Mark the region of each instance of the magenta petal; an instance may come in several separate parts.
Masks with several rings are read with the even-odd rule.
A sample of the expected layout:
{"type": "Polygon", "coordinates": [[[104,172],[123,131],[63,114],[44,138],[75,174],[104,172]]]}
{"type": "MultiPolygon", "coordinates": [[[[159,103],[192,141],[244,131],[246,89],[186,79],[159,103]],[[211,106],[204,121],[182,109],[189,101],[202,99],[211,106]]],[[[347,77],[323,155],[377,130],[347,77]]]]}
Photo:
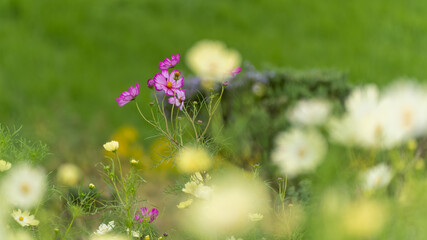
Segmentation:
{"type": "Polygon", "coordinates": [[[141,214],[143,217],[148,215],[148,209],[146,207],[142,207],[141,210],[141,214]]]}
{"type": "Polygon", "coordinates": [[[116,100],[118,103],[119,107],[121,107],[128,103],[129,101],[130,100],[125,100],[122,98],[117,98],[116,100]]]}
{"type": "Polygon", "coordinates": [[[180,77],[177,81],[176,84],[176,88],[180,88],[183,87],[184,83],[184,77],[180,77]]]}
{"type": "Polygon", "coordinates": [[[159,213],[159,211],[155,208],[153,208],[150,212],[149,214],[150,218],[150,223],[154,221],[158,215],[159,213]]]}
{"type": "Polygon", "coordinates": [[[169,104],[175,104],[176,100],[175,97],[170,97],[168,100],[169,104]]]}
{"type": "Polygon", "coordinates": [[[231,71],[232,78],[233,77],[234,77],[239,73],[241,72],[241,67],[240,66],[235,68],[231,71]]]}

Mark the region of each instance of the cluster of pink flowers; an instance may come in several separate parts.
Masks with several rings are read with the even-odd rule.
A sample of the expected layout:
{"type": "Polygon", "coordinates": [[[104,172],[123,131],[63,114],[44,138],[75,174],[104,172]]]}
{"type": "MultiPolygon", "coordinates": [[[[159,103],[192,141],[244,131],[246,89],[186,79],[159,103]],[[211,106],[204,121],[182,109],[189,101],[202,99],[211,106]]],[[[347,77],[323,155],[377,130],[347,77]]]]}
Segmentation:
{"type": "Polygon", "coordinates": [[[158,209],[154,208],[149,212],[147,208],[142,206],[141,211],[136,211],[135,216],[135,220],[140,222],[140,223],[144,222],[148,222],[150,223],[154,221],[157,217],[159,213],[158,209]]]}
{"type": "MultiPolygon", "coordinates": [[[[154,87],[157,91],[164,91],[165,94],[169,96],[168,102],[178,107],[182,110],[184,106],[184,100],[186,99],[185,92],[186,90],[182,88],[184,84],[184,78],[179,70],[172,70],[169,74],[169,69],[172,68],[179,63],[180,57],[180,53],[175,55],[171,55],[171,59],[167,58],[160,62],[159,65],[160,72],[156,73],[155,76],[147,81],[147,85],[150,89],[154,87]]],[[[133,100],[138,96],[139,92],[139,85],[137,82],[135,87],[130,87],[128,91],[123,92],[116,100],[119,106],[121,107],[133,100]]],[[[241,67],[237,67],[230,72],[232,77],[236,76],[241,71],[241,67]]],[[[228,85],[228,82],[223,83],[228,85]]]]}
{"type": "Polygon", "coordinates": [[[159,69],[162,71],[158,73],[152,78],[147,81],[147,85],[150,89],[154,87],[157,91],[164,91],[165,94],[171,96],[168,100],[169,103],[179,107],[181,111],[184,105],[183,102],[185,99],[185,89],[182,89],[184,82],[184,78],[181,74],[181,72],[177,70],[173,70],[169,74],[169,68],[173,68],[179,62],[180,58],[180,54],[171,55],[171,59],[167,58],[163,60],[163,61],[159,63],[159,69]]]}

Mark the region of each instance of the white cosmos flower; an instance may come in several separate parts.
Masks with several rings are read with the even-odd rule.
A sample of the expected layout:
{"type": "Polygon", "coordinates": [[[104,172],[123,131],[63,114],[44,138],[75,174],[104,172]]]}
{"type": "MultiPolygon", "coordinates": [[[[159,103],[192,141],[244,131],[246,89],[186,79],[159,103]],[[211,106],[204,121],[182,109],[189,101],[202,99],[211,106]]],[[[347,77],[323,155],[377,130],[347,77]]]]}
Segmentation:
{"type": "Polygon", "coordinates": [[[35,219],[34,215],[29,215],[31,214],[27,211],[22,212],[19,208],[17,211],[14,210],[11,215],[15,220],[17,222],[23,227],[30,226],[37,226],[39,223],[39,221],[35,219]]]}
{"type": "Polygon", "coordinates": [[[2,186],[2,190],[3,196],[7,196],[6,198],[9,203],[15,206],[20,207],[24,209],[28,209],[33,207],[37,205],[41,200],[46,190],[46,177],[43,170],[39,169],[33,168],[26,165],[22,165],[16,167],[12,169],[4,179],[2,186]]]}
{"type": "Polygon", "coordinates": [[[300,100],[288,113],[288,117],[290,121],[294,124],[302,125],[307,126],[312,126],[321,125],[325,123],[329,116],[331,109],[331,104],[327,101],[323,99],[310,99],[306,100],[300,100]]]}
{"type": "Polygon", "coordinates": [[[107,224],[103,224],[105,223],[100,224],[100,225],[97,230],[94,234],[99,235],[103,235],[111,231],[115,226],[115,225],[114,221],[111,221],[107,224]]]}
{"type": "Polygon", "coordinates": [[[365,172],[363,174],[363,188],[366,190],[371,190],[380,188],[384,187],[388,185],[392,178],[392,173],[390,167],[382,163],[369,169],[365,172]]]}
{"type": "Polygon", "coordinates": [[[398,82],[394,84],[385,91],[383,96],[383,100],[388,109],[387,115],[385,117],[387,120],[387,129],[389,130],[389,134],[396,142],[400,143],[408,141],[409,139],[418,137],[427,132],[427,91],[425,87],[410,81],[398,82]]]}
{"type": "Polygon", "coordinates": [[[185,193],[190,194],[200,199],[205,199],[205,200],[210,198],[213,192],[213,190],[211,187],[207,186],[202,183],[197,183],[193,181],[189,181],[191,182],[187,182],[182,190],[185,193]]]}
{"type": "MultiPolygon", "coordinates": [[[[133,231],[132,229],[131,233],[132,237],[137,238],[138,238],[138,239],[142,237],[142,234],[138,231],[133,231]]],[[[129,233],[129,228],[126,229],[127,233],[129,233]]]]}
{"type": "Polygon", "coordinates": [[[226,45],[219,41],[207,40],[203,40],[196,43],[187,53],[187,65],[197,76],[201,78],[202,84],[203,87],[208,88],[212,87],[214,82],[222,82],[231,76],[231,71],[240,65],[241,61],[240,55],[236,50],[227,49],[226,45]]]}
{"type": "Polygon", "coordinates": [[[105,150],[111,152],[115,152],[117,151],[119,147],[119,143],[116,141],[112,141],[105,143],[103,146],[105,150]]]}
{"type": "Polygon", "coordinates": [[[320,164],[327,150],[327,145],[321,134],[314,130],[303,130],[298,128],[294,128],[287,132],[280,133],[275,140],[276,146],[272,153],[272,159],[279,167],[283,173],[291,177],[293,177],[297,175],[314,171],[316,167],[320,164]]]}
{"type": "Polygon", "coordinates": [[[249,213],[248,216],[249,220],[253,222],[261,221],[262,220],[264,216],[262,214],[258,213],[249,213]]]}

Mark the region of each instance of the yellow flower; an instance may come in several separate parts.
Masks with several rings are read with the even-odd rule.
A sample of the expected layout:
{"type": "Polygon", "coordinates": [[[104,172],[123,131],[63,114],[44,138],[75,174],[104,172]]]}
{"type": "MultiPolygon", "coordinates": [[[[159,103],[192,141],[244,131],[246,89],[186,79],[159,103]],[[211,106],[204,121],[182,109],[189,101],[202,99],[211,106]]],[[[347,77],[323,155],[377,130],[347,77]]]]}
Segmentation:
{"type": "Polygon", "coordinates": [[[201,85],[206,89],[212,88],[215,82],[222,82],[231,77],[231,71],[240,65],[241,61],[241,57],[238,52],[227,48],[225,44],[219,41],[203,40],[194,45],[187,53],[187,64],[194,73],[201,78],[201,85]]]}
{"type": "Polygon", "coordinates": [[[11,215],[20,225],[24,227],[27,226],[37,226],[39,223],[39,221],[35,219],[34,215],[30,215],[28,211],[26,211],[22,212],[19,208],[17,211],[14,210],[11,215]]]}
{"type": "Polygon", "coordinates": [[[10,162],[6,162],[5,160],[0,160],[0,172],[2,172],[6,171],[10,169],[12,165],[10,162]]]}
{"type": "Polygon", "coordinates": [[[117,151],[119,147],[119,143],[116,141],[112,141],[105,143],[103,146],[105,150],[111,152],[115,152],[117,151]]]}
{"type": "Polygon", "coordinates": [[[207,152],[204,149],[195,147],[184,147],[179,153],[177,157],[176,162],[178,169],[186,173],[192,173],[200,171],[204,171],[209,169],[211,165],[211,159],[207,152]]]}
{"type": "Polygon", "coordinates": [[[68,163],[67,164],[63,164],[59,167],[57,175],[58,182],[65,185],[69,186],[73,186],[77,184],[81,177],[81,173],[79,168],[76,165],[68,163]]]}
{"type": "Polygon", "coordinates": [[[387,217],[386,211],[383,205],[377,202],[368,200],[361,200],[351,204],[348,208],[343,217],[343,223],[346,230],[349,235],[358,237],[363,238],[371,238],[377,234],[381,231],[386,221],[387,217]]]}
{"type": "Polygon", "coordinates": [[[182,209],[186,208],[192,204],[193,200],[194,199],[189,199],[189,200],[182,202],[180,202],[177,206],[177,208],[182,209]]]}

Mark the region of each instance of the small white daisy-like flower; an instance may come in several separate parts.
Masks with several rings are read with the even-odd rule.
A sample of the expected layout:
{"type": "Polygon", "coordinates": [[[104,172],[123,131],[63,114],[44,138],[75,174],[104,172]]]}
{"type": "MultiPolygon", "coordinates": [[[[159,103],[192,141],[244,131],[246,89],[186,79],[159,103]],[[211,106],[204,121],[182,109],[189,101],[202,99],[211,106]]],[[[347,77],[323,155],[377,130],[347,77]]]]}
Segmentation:
{"type": "Polygon", "coordinates": [[[297,175],[314,171],[315,169],[322,161],[327,149],[327,145],[321,134],[314,130],[305,130],[294,128],[287,132],[280,133],[276,139],[276,146],[272,153],[272,159],[280,168],[282,172],[290,177],[293,177],[297,175]]]}
{"type": "Polygon", "coordinates": [[[117,151],[119,147],[119,143],[116,141],[112,141],[105,143],[103,146],[105,150],[111,152],[115,152],[117,151]]]}
{"type": "Polygon", "coordinates": [[[205,200],[210,198],[213,192],[213,190],[211,187],[207,186],[202,183],[197,183],[192,181],[185,183],[185,188],[181,190],[185,193],[190,194],[200,199],[205,199],[205,200]]]}
{"type": "Polygon", "coordinates": [[[180,202],[177,206],[177,208],[182,209],[189,207],[192,203],[193,201],[193,199],[189,199],[186,201],[180,202]]]}
{"type": "Polygon", "coordinates": [[[11,163],[4,160],[0,160],[0,172],[2,172],[6,171],[10,169],[12,165],[11,163]]]}
{"type": "Polygon", "coordinates": [[[22,227],[31,226],[37,226],[39,223],[39,221],[35,219],[34,215],[29,215],[31,214],[27,211],[22,212],[19,208],[18,210],[14,210],[11,215],[17,223],[18,222],[22,227]]]}
{"type": "Polygon", "coordinates": [[[321,99],[309,99],[307,100],[300,100],[288,113],[288,117],[290,121],[294,124],[308,126],[316,126],[324,124],[327,120],[329,116],[331,109],[331,105],[328,101],[321,99]]]}
{"type": "Polygon", "coordinates": [[[262,214],[258,213],[249,213],[248,216],[249,220],[253,222],[261,221],[262,220],[264,216],[262,214]]]}
{"type": "Polygon", "coordinates": [[[26,209],[36,206],[41,200],[46,190],[46,177],[44,173],[41,169],[37,169],[26,165],[23,165],[13,168],[4,179],[2,186],[2,192],[6,198],[12,205],[26,209]]]}
{"type": "Polygon", "coordinates": [[[100,225],[97,230],[94,234],[99,235],[103,235],[111,231],[115,226],[115,225],[114,221],[111,221],[107,224],[103,224],[105,223],[100,224],[100,225]]]}
{"type": "Polygon", "coordinates": [[[363,188],[366,190],[371,190],[380,188],[384,187],[388,185],[392,178],[392,173],[390,167],[382,163],[369,169],[365,172],[363,174],[363,188]]]}
{"type": "MultiPolygon", "coordinates": [[[[138,231],[133,231],[132,229],[131,233],[132,237],[137,238],[138,238],[138,239],[142,237],[142,234],[138,231]]],[[[126,229],[127,233],[129,233],[129,228],[126,229]]]]}

